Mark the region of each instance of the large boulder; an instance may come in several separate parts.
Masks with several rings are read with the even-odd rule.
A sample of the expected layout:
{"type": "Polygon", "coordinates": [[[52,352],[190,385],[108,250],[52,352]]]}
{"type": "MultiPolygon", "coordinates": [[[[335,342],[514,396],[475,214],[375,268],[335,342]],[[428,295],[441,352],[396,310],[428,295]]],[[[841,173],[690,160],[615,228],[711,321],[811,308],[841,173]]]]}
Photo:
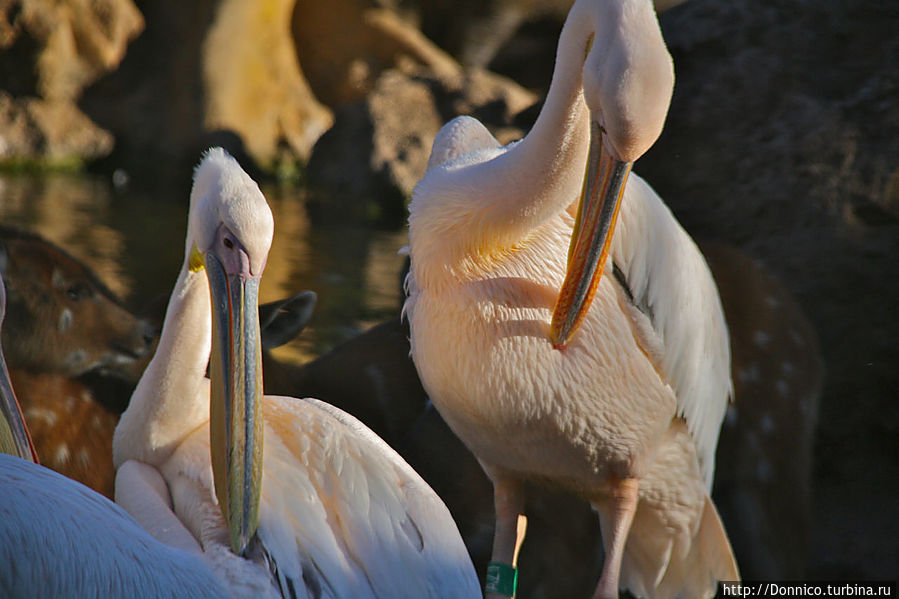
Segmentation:
{"type": "Polygon", "coordinates": [[[92,2],[33,0],[3,3],[0,11],[0,163],[75,164],[108,154],[112,147],[112,137],[86,117],[76,105],[83,89],[117,66],[123,58],[128,43],[143,29],[143,17],[130,0],[97,0],[92,2]]]}
{"type": "Polygon", "coordinates": [[[373,88],[363,99],[345,105],[337,111],[335,125],[317,143],[308,166],[308,182],[326,197],[322,210],[332,210],[343,218],[374,219],[387,224],[399,225],[406,221],[405,200],[410,197],[416,183],[425,172],[433,138],[445,122],[460,114],[471,114],[488,124],[503,144],[522,136],[522,131],[513,126],[515,116],[536,101],[536,96],[509,80],[479,69],[458,69],[450,77],[414,63],[406,63],[399,68],[383,71],[373,88]]]}
{"type": "Polygon", "coordinates": [[[240,136],[250,154],[267,167],[278,159],[279,145],[284,144],[299,158],[305,160],[316,140],[331,124],[331,112],[319,103],[309,88],[294,50],[294,42],[289,25],[295,0],[251,3],[244,0],[226,0],[220,3],[215,19],[207,32],[202,51],[202,73],[206,93],[203,126],[207,131],[232,130],[240,136]]]}
{"type": "Polygon", "coordinates": [[[83,160],[105,156],[112,150],[113,139],[110,133],[98,127],[70,101],[50,101],[34,97],[16,98],[4,91],[0,91],[0,163],[10,166],[41,165],[56,167],[78,167],[83,160]]]}
{"type": "Polygon", "coordinates": [[[143,28],[143,18],[131,0],[96,0],[91,2],[35,0],[4,3],[0,13],[0,46],[5,54],[2,65],[4,89],[16,95],[30,95],[53,101],[75,101],[85,87],[119,65],[124,55],[127,45],[143,28]]]}
{"type": "Polygon", "coordinates": [[[311,0],[299,0],[294,7],[291,24],[298,60],[303,65],[312,88],[318,98],[328,106],[335,107],[361,99],[373,89],[381,73],[405,62],[427,67],[437,76],[443,78],[458,78],[461,68],[455,60],[429,40],[415,27],[402,19],[382,1],[372,0],[330,0],[326,2],[311,0]]]}
{"type": "Polygon", "coordinates": [[[148,29],[131,47],[119,70],[92,87],[84,96],[85,111],[116,135],[117,147],[110,166],[124,165],[139,172],[156,173],[168,167],[183,173],[204,147],[219,143],[252,165],[268,169],[305,159],[317,137],[331,124],[331,112],[315,99],[305,80],[295,55],[289,23],[294,0],[262,3],[227,0],[184,5],[167,2],[149,2],[142,4],[148,29]]]}
{"type": "Polygon", "coordinates": [[[724,238],[765,263],[797,299],[819,334],[827,374],[821,404],[814,460],[808,574],[813,577],[883,579],[894,575],[899,543],[899,455],[895,443],[899,433],[897,341],[899,333],[899,187],[899,48],[895,3],[870,2],[810,2],[774,0],[692,0],[661,15],[663,32],[674,59],[677,82],[666,128],[657,144],[634,167],[652,184],[694,236],[724,238]]]}

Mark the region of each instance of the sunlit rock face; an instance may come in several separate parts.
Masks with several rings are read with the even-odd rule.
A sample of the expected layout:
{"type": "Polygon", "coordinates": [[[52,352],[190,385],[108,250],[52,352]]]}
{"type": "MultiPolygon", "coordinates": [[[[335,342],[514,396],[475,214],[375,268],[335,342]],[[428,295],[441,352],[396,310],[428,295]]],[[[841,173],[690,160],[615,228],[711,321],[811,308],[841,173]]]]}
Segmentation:
{"type": "Polygon", "coordinates": [[[334,125],[316,144],[309,165],[309,183],[318,190],[326,190],[333,198],[335,204],[329,207],[348,217],[369,218],[374,215],[379,221],[391,224],[404,224],[406,217],[405,202],[426,169],[433,139],[445,121],[462,114],[474,115],[489,125],[502,144],[520,138],[524,131],[514,125],[516,115],[536,102],[537,96],[511,80],[480,69],[460,69],[448,77],[437,76],[432,69],[416,65],[406,65],[400,68],[385,70],[378,78],[372,90],[362,99],[345,105],[338,110],[334,125]]]}
{"type": "Polygon", "coordinates": [[[85,93],[84,110],[116,135],[115,161],[140,174],[189,171],[197,152],[211,145],[223,145],[251,169],[274,170],[283,162],[305,161],[314,141],[331,125],[331,111],[315,99],[296,56],[289,24],[294,1],[284,0],[273,3],[230,1],[192,4],[190,11],[181,5],[165,2],[147,2],[141,4],[148,30],[131,46],[119,69],[85,93]]]}
{"type": "Polygon", "coordinates": [[[39,1],[16,3],[0,11],[0,129],[0,163],[47,163],[58,165],[98,158],[110,153],[113,143],[112,136],[89,119],[76,104],[83,90],[119,65],[129,42],[143,30],[143,18],[131,0],[101,0],[96,2],[84,3],[39,1]]]}

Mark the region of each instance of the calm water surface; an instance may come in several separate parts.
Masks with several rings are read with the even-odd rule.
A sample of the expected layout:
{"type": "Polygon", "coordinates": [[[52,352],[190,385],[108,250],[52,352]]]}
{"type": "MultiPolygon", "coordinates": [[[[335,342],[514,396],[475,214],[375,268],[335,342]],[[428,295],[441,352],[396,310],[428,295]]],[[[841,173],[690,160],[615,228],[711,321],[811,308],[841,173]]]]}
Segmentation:
{"type": "MultiPolygon", "coordinates": [[[[36,175],[0,175],[0,223],[32,231],[57,244],[90,266],[134,311],[140,311],[168,296],[183,262],[189,188],[139,190],[132,187],[115,188],[108,178],[83,174],[55,173],[36,175]]],[[[399,276],[403,258],[396,253],[407,241],[405,230],[379,230],[359,223],[311,223],[303,189],[272,184],[261,186],[274,214],[275,234],[260,292],[260,302],[279,299],[310,288],[318,294],[318,303],[311,324],[298,339],[276,353],[279,357],[303,361],[321,353],[370,326],[396,314],[400,303],[399,276]]]]}

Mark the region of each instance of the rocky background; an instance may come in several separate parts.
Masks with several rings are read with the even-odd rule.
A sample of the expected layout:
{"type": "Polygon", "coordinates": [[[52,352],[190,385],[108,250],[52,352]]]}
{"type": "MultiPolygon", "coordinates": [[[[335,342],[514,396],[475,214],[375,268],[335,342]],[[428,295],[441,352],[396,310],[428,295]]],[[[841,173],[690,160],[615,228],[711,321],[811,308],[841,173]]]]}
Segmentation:
{"type": "MultiPolygon", "coordinates": [[[[136,181],[186,177],[202,148],[220,143],[263,175],[293,176],[322,193],[313,197],[318,217],[353,217],[399,228],[404,220],[405,200],[423,171],[432,138],[442,123],[457,114],[472,114],[486,122],[503,142],[519,137],[534,120],[551,74],[556,40],[569,2],[562,0],[287,0],[167,2],[162,0],[0,0],[0,163],[7,167],[73,167],[126,172],[136,181]]],[[[658,4],[662,27],[675,63],[677,83],[665,133],[635,169],[653,184],[694,237],[727,241],[761,261],[791,290],[817,329],[827,371],[818,420],[807,575],[814,578],[896,578],[899,549],[899,197],[899,3],[895,0],[691,0],[658,4]]]]}

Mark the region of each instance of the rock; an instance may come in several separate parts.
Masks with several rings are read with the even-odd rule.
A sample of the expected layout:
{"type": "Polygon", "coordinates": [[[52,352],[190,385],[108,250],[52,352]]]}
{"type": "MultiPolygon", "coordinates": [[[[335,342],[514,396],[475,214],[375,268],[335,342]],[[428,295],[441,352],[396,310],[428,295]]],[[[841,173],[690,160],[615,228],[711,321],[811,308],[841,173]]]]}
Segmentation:
{"type": "Polygon", "coordinates": [[[0,90],[0,132],[0,161],[6,163],[71,164],[107,155],[112,147],[112,139],[109,133],[97,127],[76,105],[82,90],[119,64],[129,43],[143,28],[143,17],[130,0],[97,0],[90,3],[36,1],[5,3],[0,9],[0,47],[3,51],[0,67],[2,86],[0,90]]]}
{"type": "Polygon", "coordinates": [[[396,70],[388,70],[381,75],[375,87],[365,99],[337,110],[334,127],[323,135],[315,147],[307,169],[309,183],[327,196],[321,208],[355,219],[371,218],[401,223],[405,217],[405,199],[425,168],[431,141],[442,123],[430,87],[423,81],[413,79],[396,70]]]}
{"type": "Polygon", "coordinates": [[[401,224],[406,220],[405,199],[411,196],[414,186],[424,173],[434,136],[445,122],[461,114],[471,114],[492,127],[502,143],[521,136],[521,131],[510,126],[515,115],[536,100],[535,96],[508,80],[481,70],[460,71],[452,77],[441,76],[414,64],[407,63],[400,68],[384,71],[366,98],[338,109],[334,127],[319,139],[308,166],[308,178],[312,186],[326,192],[333,210],[343,217],[372,218],[388,223],[401,224]]]}
{"type": "Polygon", "coordinates": [[[767,264],[797,299],[820,337],[828,377],[822,395],[814,458],[810,548],[807,573],[809,577],[880,579],[892,577],[899,548],[899,454],[894,450],[899,426],[894,390],[899,388],[899,371],[895,368],[899,327],[894,308],[899,302],[899,149],[899,41],[894,3],[873,3],[691,0],[661,16],[663,32],[674,59],[677,81],[666,128],[656,145],[634,167],[662,196],[693,236],[726,239],[767,264]]]}
{"type": "Polygon", "coordinates": [[[180,174],[189,172],[201,150],[213,144],[222,144],[251,168],[275,169],[282,162],[294,163],[306,159],[315,140],[331,124],[331,113],[312,96],[296,59],[288,23],[293,3],[289,0],[252,3],[230,0],[218,3],[199,3],[186,10],[184,6],[162,1],[143,3],[148,31],[134,43],[118,71],[91,88],[84,96],[85,111],[115,134],[118,141],[111,168],[124,164],[144,175],[158,176],[159,171],[169,168],[180,174]]]}
{"type": "Polygon", "coordinates": [[[30,97],[16,99],[0,90],[0,164],[40,164],[59,167],[76,166],[82,160],[103,157],[111,151],[114,142],[110,133],[99,128],[72,103],[64,100],[51,101],[30,97]]]}
{"type": "Polygon", "coordinates": [[[327,2],[305,1],[299,0],[294,8],[292,19],[292,31],[298,59],[305,69],[310,85],[319,99],[329,106],[336,108],[349,102],[360,100],[375,87],[375,83],[383,71],[397,66],[403,60],[427,67],[439,77],[452,78],[460,76],[461,68],[453,59],[395,13],[372,0],[331,0],[327,2]]]}
{"type": "Polygon", "coordinates": [[[230,130],[238,134],[255,160],[270,170],[279,158],[279,146],[285,145],[295,157],[306,160],[314,143],[331,124],[331,112],[319,103],[308,86],[296,58],[290,30],[286,27],[296,0],[251,3],[244,0],[227,0],[220,3],[215,20],[209,29],[202,50],[202,71],[206,95],[203,126],[207,131],[230,130]]]}
{"type": "MultiPolygon", "coordinates": [[[[399,0],[398,10],[415,16],[424,34],[465,65],[494,69],[493,60],[501,53],[505,51],[508,44],[520,41],[515,39],[523,27],[541,20],[551,21],[557,24],[553,29],[547,50],[554,54],[559,31],[574,0],[399,0]]],[[[661,12],[680,4],[683,0],[654,0],[655,10],[661,12]]]]}
{"type": "MultiPolygon", "coordinates": [[[[10,68],[36,72],[33,82],[33,89],[16,89],[14,93],[34,95],[53,101],[75,101],[82,89],[119,64],[130,41],[143,29],[144,23],[141,14],[130,0],[98,0],[91,2],[35,0],[21,3],[16,9],[17,1],[6,5],[6,10],[0,13],[0,46],[13,54],[27,59],[10,68]]],[[[18,77],[19,81],[31,79],[27,73],[18,77]]]]}

